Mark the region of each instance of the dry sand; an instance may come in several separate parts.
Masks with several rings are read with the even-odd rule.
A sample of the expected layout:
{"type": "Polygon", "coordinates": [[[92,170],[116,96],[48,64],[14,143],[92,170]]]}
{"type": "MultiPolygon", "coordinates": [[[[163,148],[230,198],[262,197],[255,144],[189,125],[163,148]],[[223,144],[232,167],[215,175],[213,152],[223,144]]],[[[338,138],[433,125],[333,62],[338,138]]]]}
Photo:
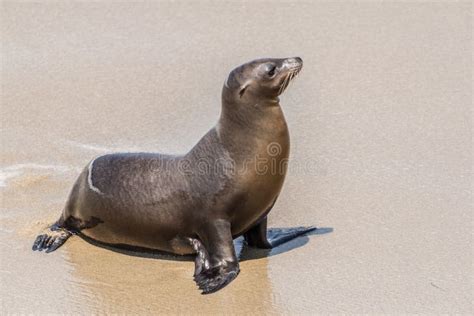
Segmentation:
{"type": "Polygon", "coordinates": [[[2,1],[1,32],[2,49],[1,142],[1,313],[86,313],[229,313],[233,314],[398,313],[472,313],[472,85],[472,4],[468,2],[383,3],[379,2],[235,3],[204,2],[180,3],[26,3],[2,1]],[[76,237],[54,254],[32,253],[31,245],[37,232],[57,218],[78,172],[93,157],[107,152],[141,150],[183,154],[218,120],[222,84],[231,68],[256,57],[297,55],[305,59],[304,71],[281,98],[292,139],[290,173],[278,203],[270,215],[270,226],[284,227],[313,224],[334,229],[333,233],[304,237],[267,254],[248,254],[239,277],[228,287],[214,295],[200,296],[192,280],[193,263],[124,254],[96,247],[76,237]]]}

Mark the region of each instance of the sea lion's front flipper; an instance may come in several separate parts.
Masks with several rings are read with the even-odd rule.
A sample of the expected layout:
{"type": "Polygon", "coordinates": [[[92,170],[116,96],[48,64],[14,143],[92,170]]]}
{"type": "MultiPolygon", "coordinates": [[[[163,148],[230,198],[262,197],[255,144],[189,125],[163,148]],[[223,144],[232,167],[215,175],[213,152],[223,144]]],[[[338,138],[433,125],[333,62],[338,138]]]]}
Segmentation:
{"type": "Polygon", "coordinates": [[[215,292],[221,289],[235,279],[240,271],[237,257],[235,253],[231,231],[229,222],[222,220],[216,220],[201,228],[198,234],[200,240],[192,239],[193,246],[197,253],[195,264],[195,273],[194,280],[202,291],[202,294],[207,294],[215,292]]]}
{"type": "Polygon", "coordinates": [[[280,229],[269,229],[267,238],[267,218],[264,219],[245,233],[244,236],[245,240],[249,246],[258,248],[269,249],[276,247],[295,238],[305,234],[317,229],[313,226],[305,227],[300,227],[280,229]]]}

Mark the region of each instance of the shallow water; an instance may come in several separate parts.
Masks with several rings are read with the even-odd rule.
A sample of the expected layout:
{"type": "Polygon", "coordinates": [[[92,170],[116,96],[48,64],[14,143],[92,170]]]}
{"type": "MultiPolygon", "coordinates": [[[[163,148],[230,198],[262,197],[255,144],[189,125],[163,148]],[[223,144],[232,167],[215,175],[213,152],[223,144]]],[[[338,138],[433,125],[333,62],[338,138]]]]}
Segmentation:
{"type": "Polygon", "coordinates": [[[0,191],[1,313],[70,313],[75,314],[108,313],[143,314],[161,313],[260,314],[369,313],[472,313],[472,123],[470,113],[472,102],[472,24],[470,3],[291,3],[223,4],[208,2],[191,4],[169,3],[123,3],[41,4],[1,2],[2,76],[0,191]],[[271,227],[314,225],[329,228],[267,252],[243,249],[240,275],[233,283],[214,295],[201,296],[192,280],[193,262],[140,254],[124,253],[96,247],[75,236],[59,250],[48,255],[30,251],[35,235],[58,217],[72,185],[80,170],[95,156],[114,151],[158,151],[166,153],[184,153],[218,120],[221,87],[230,69],[257,56],[302,56],[305,68],[281,99],[291,133],[292,147],[289,174],[278,202],[269,217],[271,227]]]}

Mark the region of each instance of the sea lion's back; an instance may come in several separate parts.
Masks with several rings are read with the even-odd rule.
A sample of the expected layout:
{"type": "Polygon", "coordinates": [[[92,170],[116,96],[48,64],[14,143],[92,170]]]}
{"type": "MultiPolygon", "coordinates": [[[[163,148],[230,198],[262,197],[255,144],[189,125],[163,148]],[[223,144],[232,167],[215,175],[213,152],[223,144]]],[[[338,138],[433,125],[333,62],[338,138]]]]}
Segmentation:
{"type": "Polygon", "coordinates": [[[98,157],[91,161],[88,168],[88,184],[100,194],[107,195],[119,195],[123,196],[137,194],[146,196],[155,195],[158,190],[165,190],[173,181],[171,180],[177,176],[177,156],[149,153],[115,153],[98,157]]]}

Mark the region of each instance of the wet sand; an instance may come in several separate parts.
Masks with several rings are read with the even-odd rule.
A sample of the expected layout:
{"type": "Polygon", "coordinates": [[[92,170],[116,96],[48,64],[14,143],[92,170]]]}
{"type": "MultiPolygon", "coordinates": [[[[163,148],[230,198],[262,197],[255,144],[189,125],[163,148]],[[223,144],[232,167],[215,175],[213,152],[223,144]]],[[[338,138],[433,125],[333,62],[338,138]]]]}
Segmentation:
{"type": "Polygon", "coordinates": [[[2,314],[25,313],[41,314],[52,313],[86,314],[95,313],[149,314],[163,313],[238,314],[393,313],[472,313],[472,6],[470,2],[406,3],[240,3],[197,2],[191,3],[66,3],[34,4],[3,1],[1,14],[2,64],[0,190],[1,194],[0,237],[1,261],[0,297],[2,314]],[[31,245],[37,233],[58,217],[77,174],[88,161],[100,154],[117,151],[157,151],[167,153],[184,153],[216,122],[220,109],[220,91],[230,69],[253,58],[266,57],[302,56],[305,64],[303,71],[280,100],[290,128],[292,145],[290,169],[282,194],[270,216],[270,227],[287,227],[311,224],[333,229],[332,233],[303,237],[268,253],[243,248],[242,272],[232,284],[214,295],[201,296],[192,281],[193,263],[141,254],[123,253],[96,247],[75,236],[54,254],[32,253],[31,245]]]}

